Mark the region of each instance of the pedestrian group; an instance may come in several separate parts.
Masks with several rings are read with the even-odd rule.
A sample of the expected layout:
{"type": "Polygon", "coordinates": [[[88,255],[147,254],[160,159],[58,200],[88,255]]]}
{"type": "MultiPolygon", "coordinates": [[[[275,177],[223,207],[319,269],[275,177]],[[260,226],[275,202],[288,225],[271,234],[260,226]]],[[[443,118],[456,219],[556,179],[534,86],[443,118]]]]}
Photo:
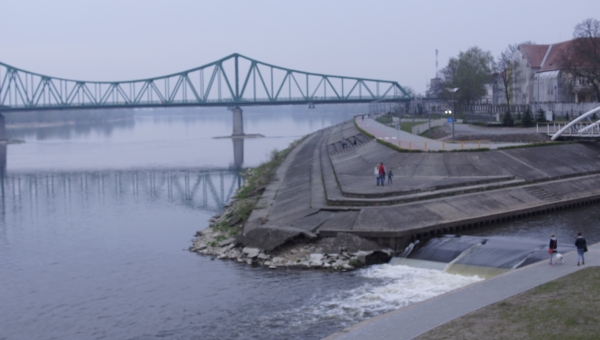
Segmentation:
{"type": "MultiPolygon", "coordinates": [[[[586,241],[581,232],[578,232],[575,244],[577,251],[577,266],[585,265],[584,253],[588,251],[586,241]]],[[[553,232],[550,238],[548,252],[550,256],[550,265],[556,264],[556,258],[558,242],[555,234],[553,232]]]]}
{"type": "Polygon", "coordinates": [[[378,186],[383,186],[385,185],[386,175],[387,173],[387,179],[388,179],[387,183],[390,184],[392,183],[393,173],[391,167],[390,169],[386,171],[386,169],[382,161],[381,163],[376,165],[374,170],[374,174],[376,178],[377,187],[378,186]]]}

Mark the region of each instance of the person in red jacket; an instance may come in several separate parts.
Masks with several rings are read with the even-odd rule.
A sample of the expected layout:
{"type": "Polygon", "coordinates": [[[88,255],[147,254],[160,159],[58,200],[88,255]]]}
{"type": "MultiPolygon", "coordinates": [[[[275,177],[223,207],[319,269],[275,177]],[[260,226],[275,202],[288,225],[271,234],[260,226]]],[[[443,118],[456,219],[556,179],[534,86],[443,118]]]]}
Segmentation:
{"type": "Polygon", "coordinates": [[[379,180],[381,184],[381,186],[384,186],[385,182],[386,171],[383,162],[381,162],[379,166],[379,180]]]}

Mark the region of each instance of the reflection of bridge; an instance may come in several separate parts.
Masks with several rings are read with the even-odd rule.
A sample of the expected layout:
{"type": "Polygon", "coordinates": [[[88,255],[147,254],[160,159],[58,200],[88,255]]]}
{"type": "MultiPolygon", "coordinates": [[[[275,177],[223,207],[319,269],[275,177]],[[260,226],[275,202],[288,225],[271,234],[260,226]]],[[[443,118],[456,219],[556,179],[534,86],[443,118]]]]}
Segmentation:
{"type": "Polygon", "coordinates": [[[298,71],[261,62],[236,53],[206,65],[174,74],[159,77],[128,81],[109,81],[105,82],[81,81],[51,77],[19,69],[0,62],[0,107],[3,111],[26,110],[116,107],[218,106],[266,105],[281,104],[324,103],[351,103],[370,102],[376,100],[411,100],[410,96],[397,82],[371,79],[329,75],[298,71]]]}
{"type": "Polygon", "coordinates": [[[2,209],[3,213],[7,202],[18,202],[22,196],[30,196],[26,199],[31,202],[37,202],[41,199],[47,198],[46,202],[54,202],[56,197],[61,196],[64,201],[79,200],[86,201],[94,199],[103,199],[108,196],[117,199],[124,199],[128,197],[141,198],[151,201],[159,201],[213,213],[221,211],[237,189],[242,185],[243,179],[239,172],[227,170],[161,169],[149,170],[119,170],[42,173],[15,173],[5,174],[1,181],[2,209]]]}

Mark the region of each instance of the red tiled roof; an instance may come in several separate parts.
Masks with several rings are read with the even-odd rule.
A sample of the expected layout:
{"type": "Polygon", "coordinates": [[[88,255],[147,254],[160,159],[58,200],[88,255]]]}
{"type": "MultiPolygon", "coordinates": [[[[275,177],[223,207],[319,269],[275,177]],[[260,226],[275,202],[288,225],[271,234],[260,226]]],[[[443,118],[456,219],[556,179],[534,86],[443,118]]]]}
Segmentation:
{"type": "Polygon", "coordinates": [[[560,69],[560,63],[559,61],[561,54],[573,48],[573,40],[569,40],[571,41],[567,41],[551,45],[551,48],[545,61],[539,72],[551,71],[560,69]]]}
{"type": "Polygon", "coordinates": [[[519,49],[528,63],[532,68],[539,68],[544,57],[550,45],[535,45],[523,44],[519,46],[519,49]]]}
{"type": "Polygon", "coordinates": [[[532,68],[539,68],[538,72],[544,72],[558,70],[560,69],[560,58],[563,53],[574,49],[574,42],[577,40],[571,40],[549,45],[543,45],[523,44],[519,46],[519,48],[522,54],[532,68]]]}

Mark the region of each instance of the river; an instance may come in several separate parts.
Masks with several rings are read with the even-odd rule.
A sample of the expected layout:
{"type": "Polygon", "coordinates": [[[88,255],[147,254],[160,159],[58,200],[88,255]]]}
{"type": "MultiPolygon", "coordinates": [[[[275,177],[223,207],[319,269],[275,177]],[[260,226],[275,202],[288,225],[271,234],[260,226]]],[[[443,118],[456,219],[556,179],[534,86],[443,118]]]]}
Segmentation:
{"type": "MultiPolygon", "coordinates": [[[[387,264],[351,272],[308,271],[284,269],[272,270],[198,255],[187,250],[196,231],[206,228],[211,216],[221,211],[235,190],[243,181],[238,172],[239,168],[255,166],[265,160],[273,149],[282,149],[301,136],[347,119],[364,109],[318,106],[316,110],[283,108],[248,108],[244,113],[245,133],[262,133],[266,138],[248,139],[234,148],[233,140],[212,138],[232,134],[231,113],[224,108],[205,109],[139,110],[134,120],[86,125],[6,130],[9,138],[26,140],[24,144],[8,145],[6,153],[6,170],[1,180],[0,256],[0,339],[318,339],[365,319],[476,282],[481,278],[450,274],[434,270],[387,264]]],[[[571,227],[557,228],[569,234],[583,218],[591,223],[600,216],[600,209],[592,207],[558,214],[564,218],[543,220],[551,225],[540,225],[539,219],[516,221],[500,227],[498,234],[523,233],[532,224],[534,232],[530,236],[546,235],[553,223],[565,223],[571,227]]]]}

